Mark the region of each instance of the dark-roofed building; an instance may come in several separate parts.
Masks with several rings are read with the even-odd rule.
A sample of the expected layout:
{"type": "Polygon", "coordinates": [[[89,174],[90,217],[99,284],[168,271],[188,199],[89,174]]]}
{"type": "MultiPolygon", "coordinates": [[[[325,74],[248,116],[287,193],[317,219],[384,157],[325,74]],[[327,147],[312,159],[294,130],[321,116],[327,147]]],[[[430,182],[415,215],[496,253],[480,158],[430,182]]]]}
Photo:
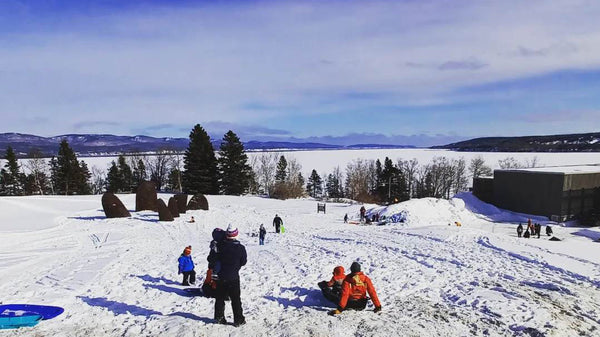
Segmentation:
{"type": "Polygon", "coordinates": [[[586,165],[551,167],[501,170],[495,170],[493,178],[475,178],[473,182],[473,193],[482,200],[493,204],[501,208],[517,212],[546,216],[554,220],[561,221],[573,218],[586,218],[595,214],[600,214],[600,164],[586,165]]]}

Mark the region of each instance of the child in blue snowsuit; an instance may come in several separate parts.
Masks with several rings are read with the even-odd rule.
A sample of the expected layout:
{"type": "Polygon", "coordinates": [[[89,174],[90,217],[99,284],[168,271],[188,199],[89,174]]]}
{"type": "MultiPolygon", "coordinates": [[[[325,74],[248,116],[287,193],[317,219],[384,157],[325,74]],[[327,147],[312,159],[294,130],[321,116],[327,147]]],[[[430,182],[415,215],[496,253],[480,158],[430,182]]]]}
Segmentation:
{"type": "Polygon", "coordinates": [[[191,256],[191,246],[187,246],[184,250],[178,260],[178,274],[183,274],[183,278],[182,285],[184,286],[188,286],[195,283],[196,274],[194,268],[195,268],[194,263],[191,256]]]}

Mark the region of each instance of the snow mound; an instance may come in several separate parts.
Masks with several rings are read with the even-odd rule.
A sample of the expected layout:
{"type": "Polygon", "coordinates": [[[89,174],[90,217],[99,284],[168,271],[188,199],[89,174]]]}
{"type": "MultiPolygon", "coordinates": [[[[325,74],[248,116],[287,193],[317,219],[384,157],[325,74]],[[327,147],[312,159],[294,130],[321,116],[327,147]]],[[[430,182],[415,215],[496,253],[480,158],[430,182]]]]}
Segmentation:
{"type": "Polygon", "coordinates": [[[423,198],[421,199],[414,199],[392,205],[370,209],[367,215],[379,213],[380,217],[385,217],[385,219],[395,218],[399,219],[402,218],[407,225],[414,226],[437,225],[447,225],[449,221],[453,222],[457,221],[462,223],[474,220],[476,217],[471,211],[467,209],[464,201],[460,199],[454,199],[448,200],[432,198],[423,198]]]}
{"type": "Polygon", "coordinates": [[[543,216],[538,216],[504,210],[493,205],[482,201],[469,192],[461,192],[454,196],[453,200],[461,200],[464,204],[466,209],[473,213],[483,216],[489,220],[496,222],[511,222],[515,223],[520,222],[526,222],[530,219],[535,222],[548,223],[548,218],[543,216]]]}

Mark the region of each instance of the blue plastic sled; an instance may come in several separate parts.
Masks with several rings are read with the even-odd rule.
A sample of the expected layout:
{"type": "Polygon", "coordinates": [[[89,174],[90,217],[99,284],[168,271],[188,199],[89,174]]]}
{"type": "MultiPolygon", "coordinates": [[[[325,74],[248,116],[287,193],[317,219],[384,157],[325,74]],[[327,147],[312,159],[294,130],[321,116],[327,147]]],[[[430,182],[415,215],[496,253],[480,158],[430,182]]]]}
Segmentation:
{"type": "Polygon", "coordinates": [[[34,326],[42,320],[52,319],[64,312],[64,309],[60,307],[38,305],[16,304],[11,304],[7,305],[0,305],[0,329],[9,329],[34,326]]]}

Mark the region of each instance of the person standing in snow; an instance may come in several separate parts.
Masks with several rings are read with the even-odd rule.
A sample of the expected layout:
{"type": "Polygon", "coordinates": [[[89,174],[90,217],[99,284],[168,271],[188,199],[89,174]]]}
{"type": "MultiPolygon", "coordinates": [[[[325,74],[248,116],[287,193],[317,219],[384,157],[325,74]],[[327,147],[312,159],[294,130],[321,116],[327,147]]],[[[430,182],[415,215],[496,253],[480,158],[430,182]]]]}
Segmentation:
{"type": "Polygon", "coordinates": [[[536,236],[537,234],[537,238],[540,238],[541,230],[541,224],[537,223],[534,225],[535,231],[536,236]]]}
{"type": "Polygon", "coordinates": [[[281,218],[276,214],[274,219],[273,220],[273,226],[275,227],[276,233],[280,233],[280,229],[283,224],[283,222],[281,218]]]}
{"type": "Polygon", "coordinates": [[[260,225],[259,234],[259,245],[264,245],[264,242],[266,234],[266,229],[265,229],[263,224],[260,225]]]}
{"type": "Polygon", "coordinates": [[[521,238],[523,231],[523,227],[521,223],[519,223],[519,225],[517,227],[517,233],[519,238],[521,238]]]}
{"type": "Polygon", "coordinates": [[[346,213],[344,217],[344,223],[348,223],[348,214],[346,213]]]}
{"type": "Polygon", "coordinates": [[[547,225],[546,228],[546,232],[547,236],[552,236],[553,232],[552,228],[550,227],[552,226],[547,225]]]}
{"type": "Polygon", "coordinates": [[[365,221],[366,210],[364,206],[361,206],[360,211],[360,221],[363,222],[365,221]]]}
{"type": "Polygon", "coordinates": [[[178,274],[183,274],[183,278],[182,285],[184,286],[188,286],[191,284],[195,284],[195,280],[196,276],[194,263],[191,256],[191,246],[187,246],[181,255],[178,260],[178,274]]]}
{"type": "Polygon", "coordinates": [[[322,292],[325,298],[331,301],[336,304],[338,304],[340,300],[341,294],[342,285],[345,278],[345,271],[343,266],[336,266],[333,271],[333,275],[330,281],[322,281],[318,283],[318,285],[322,292]]]}
{"type": "Polygon", "coordinates": [[[351,274],[347,275],[343,281],[341,297],[337,309],[328,312],[329,315],[335,315],[340,314],[344,309],[364,310],[368,301],[367,292],[375,306],[374,313],[380,312],[382,308],[373,285],[369,277],[362,273],[360,264],[357,262],[353,262],[351,266],[351,274]]]}
{"type": "Polygon", "coordinates": [[[226,239],[217,244],[218,252],[213,254],[209,255],[209,262],[214,262],[219,261],[221,265],[221,270],[217,282],[214,318],[218,324],[227,324],[224,314],[225,304],[225,297],[230,296],[234,319],[233,326],[239,326],[246,323],[242,308],[239,272],[240,268],[246,264],[247,260],[247,254],[244,246],[237,240],[238,234],[238,229],[230,225],[227,229],[226,239]]]}

